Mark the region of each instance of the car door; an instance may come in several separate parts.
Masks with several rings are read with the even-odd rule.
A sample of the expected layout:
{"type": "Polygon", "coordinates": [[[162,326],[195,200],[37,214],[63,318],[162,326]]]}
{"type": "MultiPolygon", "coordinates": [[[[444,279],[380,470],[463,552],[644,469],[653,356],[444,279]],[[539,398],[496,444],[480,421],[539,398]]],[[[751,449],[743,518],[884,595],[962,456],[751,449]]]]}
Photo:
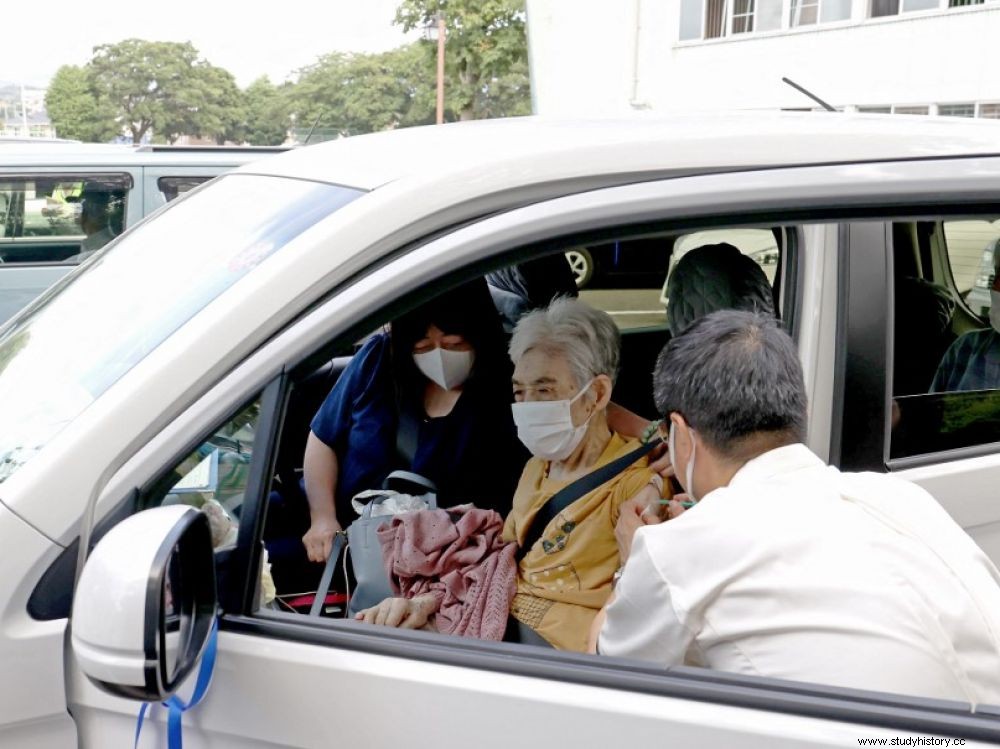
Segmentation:
{"type": "MultiPolygon", "coordinates": [[[[939,263],[946,262],[929,241],[951,217],[969,217],[972,210],[963,197],[943,191],[932,206],[917,210],[883,207],[883,220],[850,223],[844,228],[842,253],[847,269],[841,295],[843,356],[837,363],[844,384],[837,392],[835,457],[843,467],[854,470],[889,471],[926,488],[996,564],[1000,564],[1000,508],[995,488],[1000,477],[1000,381],[973,391],[933,392],[931,379],[948,346],[960,333],[989,328],[985,320],[973,320],[963,308],[949,268],[944,275],[939,263]],[[943,315],[941,299],[952,298],[949,325],[933,328],[935,317],[943,315]],[[929,373],[915,383],[903,375],[929,365],[929,373]],[[939,333],[947,337],[943,344],[936,343],[939,333]]],[[[1000,191],[992,191],[993,200],[1000,199],[1000,191]]]]}
{"type": "MultiPolygon", "coordinates": [[[[769,225],[793,215],[806,224],[801,232],[804,245],[788,277],[797,281],[797,294],[785,286],[794,314],[793,332],[803,355],[814,413],[827,412],[808,437],[818,452],[830,452],[835,443],[829,425],[838,381],[823,378],[838,352],[838,261],[842,260],[834,216],[842,212],[845,192],[876,200],[884,186],[873,186],[866,168],[836,167],[697,177],[627,186],[561,198],[487,218],[430,241],[359,277],[254,353],[124,463],[98,501],[96,518],[121,507],[134,487],[140,499],[188,477],[193,456],[251,403],[259,413],[240,511],[238,546],[219,563],[222,612],[215,679],[206,699],[185,722],[187,745],[212,747],[431,744],[446,746],[573,743],[584,745],[619,743],[737,746],[843,746],[867,737],[874,740],[929,734],[991,739],[1000,738],[1000,725],[987,707],[974,715],[963,705],[680,668],[666,672],[645,664],[379,628],[258,608],[262,563],[259,541],[287,396],[297,370],[332,345],[357,335],[360,321],[382,319],[415,300],[423,288],[489,262],[492,257],[562,235],[578,236],[631,222],[670,221],[769,225]]],[[[68,700],[85,748],[132,741],[138,705],[102,693],[67,659],[68,700]]],[[[163,710],[154,710],[144,729],[142,746],[161,745],[165,735],[163,710]]],[[[927,189],[905,165],[892,175],[900,191],[927,189]]],[[[1000,172],[1000,161],[976,167],[994,179],[1000,172]]]]}

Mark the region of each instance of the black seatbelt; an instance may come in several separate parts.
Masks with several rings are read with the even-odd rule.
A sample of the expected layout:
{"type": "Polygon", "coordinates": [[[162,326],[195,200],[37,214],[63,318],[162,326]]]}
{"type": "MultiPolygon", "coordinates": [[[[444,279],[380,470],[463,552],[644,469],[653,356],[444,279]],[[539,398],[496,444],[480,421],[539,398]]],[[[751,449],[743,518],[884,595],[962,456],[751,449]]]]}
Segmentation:
{"type": "Polygon", "coordinates": [[[399,464],[405,470],[412,470],[417,448],[419,433],[419,423],[416,416],[400,402],[398,406],[398,424],[396,432],[396,451],[399,464]]]}
{"type": "Polygon", "coordinates": [[[623,471],[649,452],[658,444],[660,440],[653,440],[580,478],[555,493],[538,511],[531,522],[523,544],[515,555],[518,560],[522,559],[538,541],[549,522],[574,501],[598,487],[623,471]]]}

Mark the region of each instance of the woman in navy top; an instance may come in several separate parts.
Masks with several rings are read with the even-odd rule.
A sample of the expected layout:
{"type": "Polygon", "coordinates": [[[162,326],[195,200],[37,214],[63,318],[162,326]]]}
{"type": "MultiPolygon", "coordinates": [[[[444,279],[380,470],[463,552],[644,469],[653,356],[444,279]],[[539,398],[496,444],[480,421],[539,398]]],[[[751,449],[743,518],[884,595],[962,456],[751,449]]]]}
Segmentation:
{"type": "Polygon", "coordinates": [[[511,415],[511,370],[500,320],[483,279],[478,279],[442,295],[391,323],[391,332],[373,335],[353,358],[312,421],[304,459],[305,485],[312,523],[303,540],[310,561],[323,562],[329,554],[334,535],[356,516],[350,505],[353,496],[363,490],[380,488],[390,471],[405,468],[435,482],[441,507],[470,502],[481,508],[495,509],[504,517],[510,509],[514,489],[528,455],[516,436],[511,415]],[[402,414],[406,439],[398,440],[402,414]]]}

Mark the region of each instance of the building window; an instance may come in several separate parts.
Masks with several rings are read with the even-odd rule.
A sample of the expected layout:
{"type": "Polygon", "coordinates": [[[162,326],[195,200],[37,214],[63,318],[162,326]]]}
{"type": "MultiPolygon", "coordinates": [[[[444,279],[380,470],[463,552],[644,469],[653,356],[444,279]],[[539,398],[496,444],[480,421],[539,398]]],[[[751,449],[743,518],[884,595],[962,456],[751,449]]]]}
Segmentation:
{"type": "Polygon", "coordinates": [[[957,104],[939,105],[938,110],[938,114],[942,116],[961,117],[975,117],[975,105],[971,103],[966,104],[957,104]]]}
{"type": "Polygon", "coordinates": [[[1000,119],[1000,103],[985,103],[979,105],[979,112],[978,116],[981,118],[1000,119]]]}
{"type": "Polygon", "coordinates": [[[705,0],[681,0],[681,9],[679,39],[682,41],[700,39],[702,38],[702,31],[703,17],[705,13],[705,0]]]}
{"type": "Polygon", "coordinates": [[[704,38],[716,38],[724,36],[727,11],[727,4],[726,0],[706,0],[705,13],[704,38]]]}
{"type": "Polygon", "coordinates": [[[789,25],[793,27],[817,24],[819,17],[819,0],[791,0],[791,11],[789,25]]]}
{"type": "Polygon", "coordinates": [[[858,106],[857,109],[858,113],[886,114],[890,114],[892,110],[890,106],[858,106]]]}
{"type": "Polygon", "coordinates": [[[874,18],[899,14],[899,0],[872,0],[871,4],[870,17],[874,18]]]}
{"type": "Polygon", "coordinates": [[[851,19],[851,0],[791,0],[789,23],[790,28],[851,19]]]}
{"type": "Polygon", "coordinates": [[[984,4],[985,0],[948,0],[948,8],[970,6],[975,5],[984,4]]]}
{"type": "MultiPolygon", "coordinates": [[[[758,31],[780,30],[782,23],[782,0],[681,0],[680,40],[709,39],[758,31]]],[[[831,2],[843,2],[843,0],[831,0],[831,2]]]]}
{"type": "Polygon", "coordinates": [[[921,115],[929,115],[929,106],[894,106],[891,113],[898,114],[921,115]]]}
{"type": "Polygon", "coordinates": [[[734,8],[732,22],[732,33],[735,34],[751,32],[754,30],[754,0],[734,0],[734,8]]]}
{"type": "Polygon", "coordinates": [[[907,12],[936,9],[942,6],[939,0],[871,0],[870,13],[870,17],[875,18],[896,15],[902,12],[907,12]]]}

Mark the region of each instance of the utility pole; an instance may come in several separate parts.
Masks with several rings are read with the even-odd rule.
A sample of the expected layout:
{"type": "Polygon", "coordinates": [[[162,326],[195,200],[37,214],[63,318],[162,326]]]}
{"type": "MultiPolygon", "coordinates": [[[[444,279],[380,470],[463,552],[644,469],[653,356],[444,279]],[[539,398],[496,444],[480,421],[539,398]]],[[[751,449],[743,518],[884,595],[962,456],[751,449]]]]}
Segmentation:
{"type": "Polygon", "coordinates": [[[444,121],[444,74],[445,52],[446,29],[444,16],[439,12],[436,17],[437,23],[437,92],[436,123],[441,125],[444,121]]]}

